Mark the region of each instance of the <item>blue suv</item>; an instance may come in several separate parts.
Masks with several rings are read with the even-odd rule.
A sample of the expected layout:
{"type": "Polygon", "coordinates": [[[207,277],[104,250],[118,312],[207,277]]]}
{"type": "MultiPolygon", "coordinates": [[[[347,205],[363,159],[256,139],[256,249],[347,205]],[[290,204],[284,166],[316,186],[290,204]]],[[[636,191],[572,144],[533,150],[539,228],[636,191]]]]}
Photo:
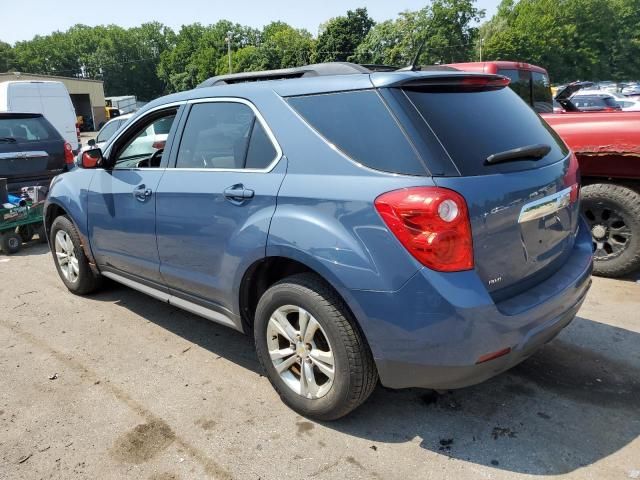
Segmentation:
{"type": "Polygon", "coordinates": [[[87,294],[96,290],[104,276],[163,301],[254,336],[257,354],[272,384],[286,404],[307,417],[328,420],[342,417],[366,400],[378,382],[389,388],[421,387],[447,390],[475,384],[515,366],[557,335],[575,316],[590,286],[592,257],[590,233],[579,213],[579,175],[576,158],[544,121],[512,91],[505,77],[448,70],[374,72],[358,65],[339,63],[211,78],[198,88],[154,100],[123,125],[103,148],[81,152],[75,169],[54,179],[45,212],[46,229],[59,275],[71,293],[87,294]],[[160,130],[169,132],[161,137],[149,133],[160,130]]]}

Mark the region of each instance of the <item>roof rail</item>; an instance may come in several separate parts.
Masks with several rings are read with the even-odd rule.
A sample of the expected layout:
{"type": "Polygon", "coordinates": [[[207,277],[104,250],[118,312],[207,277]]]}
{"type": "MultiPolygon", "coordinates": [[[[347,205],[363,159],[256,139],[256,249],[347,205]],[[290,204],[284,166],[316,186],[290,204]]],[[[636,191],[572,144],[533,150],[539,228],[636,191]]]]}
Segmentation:
{"type": "Polygon", "coordinates": [[[373,71],[363,66],[347,62],[328,62],[292,68],[221,75],[212,77],[199,84],[196,88],[201,88],[221,85],[260,81],[321,76],[370,73],[373,71]]]}

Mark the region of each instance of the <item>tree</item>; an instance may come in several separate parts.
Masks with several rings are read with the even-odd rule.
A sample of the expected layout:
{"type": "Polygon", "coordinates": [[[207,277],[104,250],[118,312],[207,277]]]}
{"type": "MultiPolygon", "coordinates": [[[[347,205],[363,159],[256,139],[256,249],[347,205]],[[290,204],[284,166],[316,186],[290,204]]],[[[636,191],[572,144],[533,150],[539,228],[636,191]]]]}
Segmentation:
{"type": "Polygon", "coordinates": [[[354,11],[349,10],[346,15],[334,18],[330,20],[324,25],[318,38],[316,50],[313,58],[315,62],[343,61],[347,61],[354,56],[357,48],[367,35],[375,23],[369,16],[366,8],[359,8],[354,11]]]}
{"type": "Polygon", "coordinates": [[[231,48],[233,52],[249,45],[255,45],[259,38],[259,31],[255,29],[230,22],[226,20],[221,20],[215,24],[206,26],[197,23],[183,26],[176,36],[173,47],[161,54],[161,58],[157,70],[157,74],[167,85],[168,91],[177,91],[193,88],[198,84],[208,78],[215,75],[228,72],[228,63],[224,68],[222,58],[227,58],[227,38],[230,38],[231,48]]]}
{"type": "Polygon", "coordinates": [[[417,11],[409,11],[400,13],[397,19],[383,22],[373,27],[356,50],[355,60],[361,63],[374,63],[392,65],[406,65],[410,63],[424,41],[424,47],[418,62],[425,64],[466,61],[472,58],[474,45],[478,30],[475,25],[484,15],[484,11],[475,7],[475,0],[434,0],[431,4],[417,11]]]}
{"type": "Polygon", "coordinates": [[[510,0],[504,0],[494,17],[481,29],[485,58],[496,60],[517,60],[537,64],[547,68],[553,80],[562,82],[580,79],[608,79],[617,76],[616,69],[625,65],[638,65],[634,60],[638,55],[637,43],[635,49],[626,47],[634,45],[633,38],[638,39],[637,26],[640,19],[638,11],[640,4],[637,0],[605,0],[596,2],[591,0],[522,0],[516,3],[510,0]],[[624,50],[634,52],[624,61],[618,60],[624,50]]]}
{"type": "Polygon", "coordinates": [[[10,44],[0,41],[0,73],[6,72],[10,71],[13,67],[14,63],[14,52],[12,47],[10,44]]]}

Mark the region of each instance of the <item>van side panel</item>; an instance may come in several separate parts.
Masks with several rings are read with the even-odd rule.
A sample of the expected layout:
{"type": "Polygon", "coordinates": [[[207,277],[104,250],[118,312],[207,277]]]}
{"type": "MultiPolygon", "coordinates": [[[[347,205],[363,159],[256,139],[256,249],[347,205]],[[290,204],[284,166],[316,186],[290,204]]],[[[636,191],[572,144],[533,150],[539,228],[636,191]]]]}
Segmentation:
{"type": "Polygon", "coordinates": [[[19,81],[15,82],[7,82],[7,111],[21,113],[42,113],[61,135],[75,150],[79,147],[76,130],[76,118],[75,111],[66,87],[60,82],[52,82],[19,81]]]}

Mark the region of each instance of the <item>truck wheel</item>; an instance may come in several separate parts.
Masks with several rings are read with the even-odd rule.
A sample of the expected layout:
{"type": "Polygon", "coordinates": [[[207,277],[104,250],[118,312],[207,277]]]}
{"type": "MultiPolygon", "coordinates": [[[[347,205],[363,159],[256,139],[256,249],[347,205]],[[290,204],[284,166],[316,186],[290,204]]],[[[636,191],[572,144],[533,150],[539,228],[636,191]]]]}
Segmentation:
{"type": "Polygon", "coordinates": [[[62,281],[71,292],[77,294],[82,295],[90,293],[94,291],[99,287],[100,279],[91,269],[89,262],[84,253],[78,232],[72,222],[65,216],[59,216],[54,221],[51,228],[51,248],[57,270],[62,281]]]}
{"type": "Polygon", "coordinates": [[[254,332],[257,353],[271,383],[286,405],[302,415],[319,420],[335,420],[347,414],[365,401],[377,384],[377,373],[371,352],[362,335],[341,298],[320,278],[312,274],[300,274],[286,278],[269,288],[260,299],[256,310],[254,332]]]}
{"type": "Polygon", "coordinates": [[[591,230],[594,247],[594,274],[609,277],[619,277],[630,273],[640,267],[640,194],[630,188],[613,184],[594,184],[583,187],[581,191],[582,199],[582,208],[591,230]]]}
{"type": "Polygon", "coordinates": [[[21,249],[22,241],[19,235],[16,232],[10,231],[2,234],[1,245],[3,250],[5,254],[9,255],[17,253],[21,249]]]}

